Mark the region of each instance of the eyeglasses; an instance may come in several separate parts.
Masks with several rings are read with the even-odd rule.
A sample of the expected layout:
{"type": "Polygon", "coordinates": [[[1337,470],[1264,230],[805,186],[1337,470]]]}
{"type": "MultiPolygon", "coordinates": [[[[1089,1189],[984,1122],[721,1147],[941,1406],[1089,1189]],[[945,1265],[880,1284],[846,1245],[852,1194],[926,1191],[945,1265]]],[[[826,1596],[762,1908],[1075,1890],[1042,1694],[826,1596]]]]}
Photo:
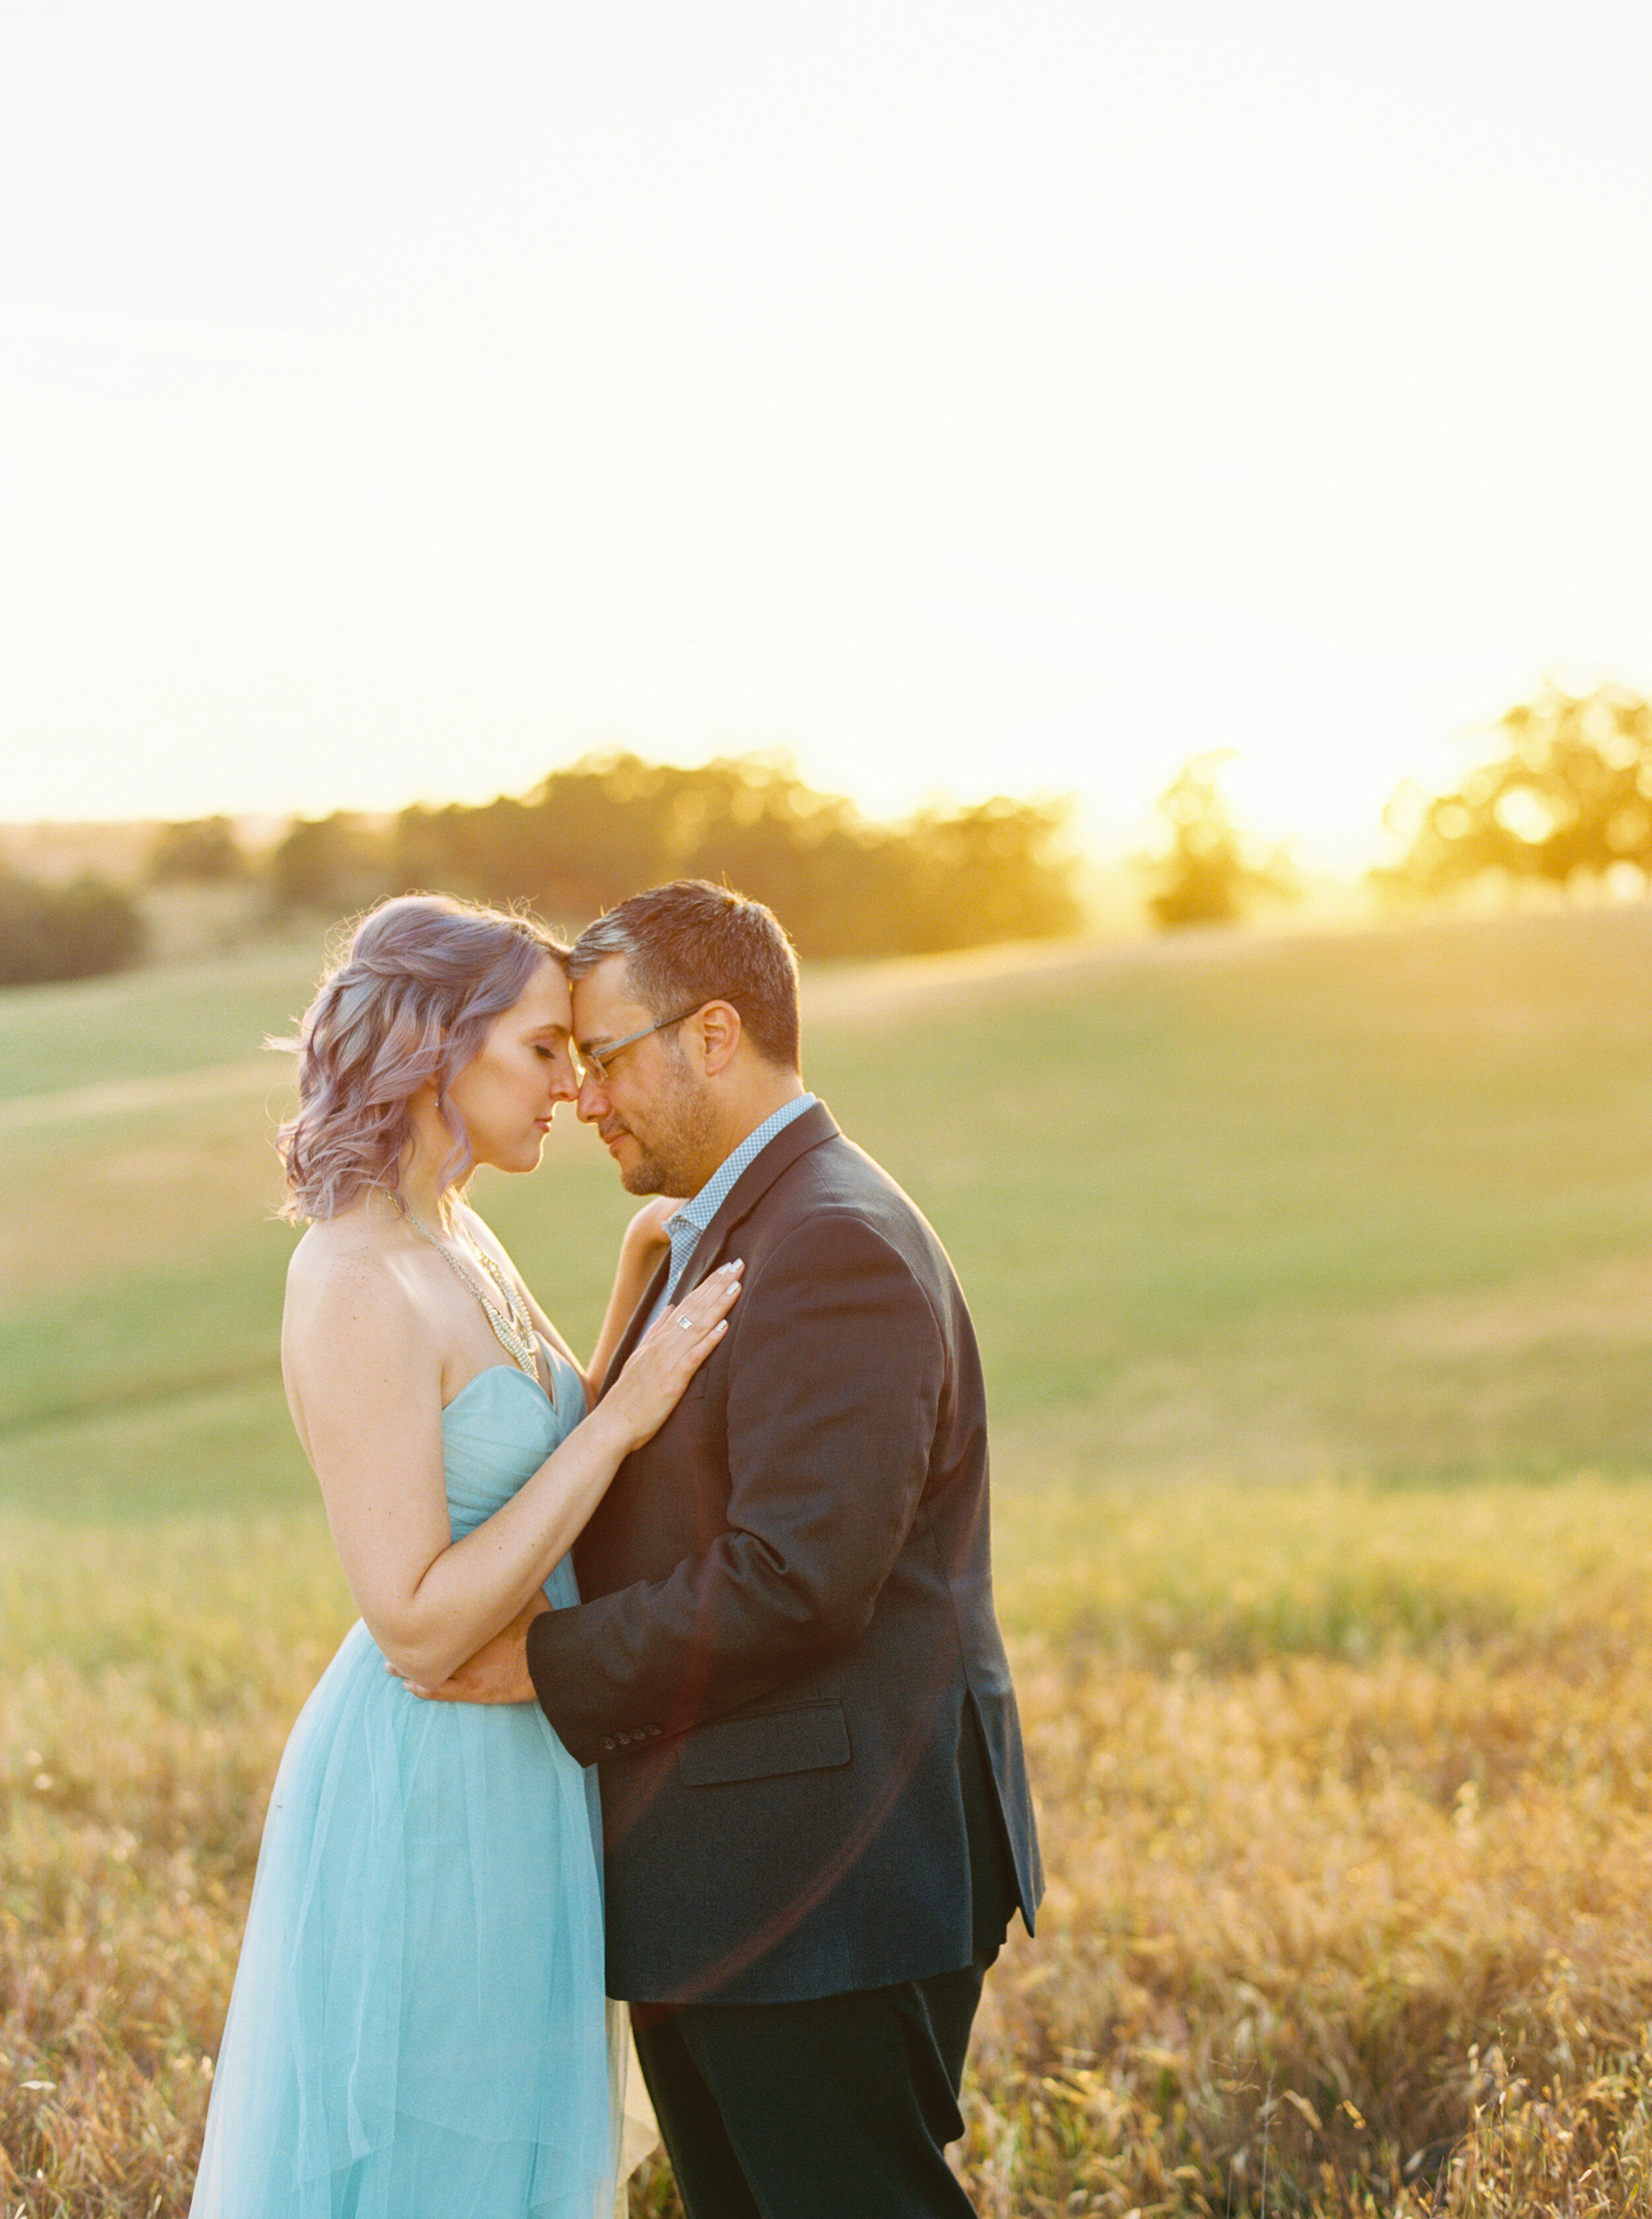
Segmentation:
{"type": "Polygon", "coordinates": [[[595,1078],[599,1084],[606,1084],[611,1077],[612,1060],[621,1052],[658,1032],[686,1021],[708,1004],[703,1002],[690,1009],[638,1031],[604,1047],[599,1053],[577,1042],[573,1044],[579,1065],[585,1074],[595,1078]]]}

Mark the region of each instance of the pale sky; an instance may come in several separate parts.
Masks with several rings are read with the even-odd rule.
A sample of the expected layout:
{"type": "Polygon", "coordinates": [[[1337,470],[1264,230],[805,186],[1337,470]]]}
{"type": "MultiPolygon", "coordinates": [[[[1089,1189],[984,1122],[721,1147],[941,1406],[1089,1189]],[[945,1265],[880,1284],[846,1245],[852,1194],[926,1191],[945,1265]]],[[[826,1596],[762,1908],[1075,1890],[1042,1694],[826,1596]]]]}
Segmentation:
{"type": "Polygon", "coordinates": [[[674,758],[785,746],[812,780],[891,811],[928,794],[1078,789],[1102,850],[1140,842],[1153,797],[1191,752],[1234,747],[1229,787],[1249,821],[1331,863],[1364,861],[1396,780],[1450,777],[1471,729],[1553,673],[1651,685],[1652,13],[1643,5],[1196,0],[771,0],[228,7],[163,0],[16,0],[0,14],[0,819],[309,811],[517,792],[593,745],[674,758]]]}

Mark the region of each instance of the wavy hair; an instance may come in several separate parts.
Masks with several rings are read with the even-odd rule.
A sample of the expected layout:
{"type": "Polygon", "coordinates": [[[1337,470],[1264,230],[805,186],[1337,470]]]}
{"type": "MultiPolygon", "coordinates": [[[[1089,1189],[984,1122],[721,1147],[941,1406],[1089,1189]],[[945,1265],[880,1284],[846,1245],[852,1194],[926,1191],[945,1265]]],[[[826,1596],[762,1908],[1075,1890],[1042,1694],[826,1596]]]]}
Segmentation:
{"type": "Polygon", "coordinates": [[[463,1118],[450,1100],[450,1084],[479,1051],[492,1021],[518,1001],[539,964],[548,957],[564,965],[568,951],[531,918],[435,895],[416,894],[384,902],[357,924],[344,959],[327,971],[293,1041],[270,1043],[297,1049],[300,1108],[276,1135],[289,1190],[281,1214],[293,1221],[332,1218],[377,1188],[406,1208],[401,1167],[411,1132],[411,1100],[427,1083],[435,1082],[438,1108],[456,1143],[441,1172],[444,1184],[464,1177],[475,1163],[463,1118]]]}

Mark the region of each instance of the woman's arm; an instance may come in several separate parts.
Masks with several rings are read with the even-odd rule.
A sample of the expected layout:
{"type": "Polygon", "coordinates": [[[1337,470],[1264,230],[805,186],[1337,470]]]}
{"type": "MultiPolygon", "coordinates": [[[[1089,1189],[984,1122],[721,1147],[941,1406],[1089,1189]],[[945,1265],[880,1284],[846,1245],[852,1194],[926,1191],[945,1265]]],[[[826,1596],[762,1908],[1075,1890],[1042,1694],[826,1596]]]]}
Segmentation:
{"type": "Polygon", "coordinates": [[[609,1302],[587,1371],[587,1399],[593,1402],[614,1352],[661,1259],[669,1252],[669,1240],[663,1228],[667,1220],[682,1206],[676,1198],[656,1197],[632,1215],[623,1237],[609,1302]]]}
{"type": "Polygon", "coordinates": [[[295,1418],[320,1488],[347,1583],[370,1633],[398,1673],[430,1684],[442,1681],[525,1607],[586,1523],[624,1458],[655,1432],[724,1329],[723,1321],[738,1290],[737,1271],[716,1273],[639,1346],[612,1392],[500,1510],[458,1543],[451,1538],[442,1462],[439,1346],[405,1289],[374,1259],[339,1259],[290,1284],[283,1357],[295,1418]]]}

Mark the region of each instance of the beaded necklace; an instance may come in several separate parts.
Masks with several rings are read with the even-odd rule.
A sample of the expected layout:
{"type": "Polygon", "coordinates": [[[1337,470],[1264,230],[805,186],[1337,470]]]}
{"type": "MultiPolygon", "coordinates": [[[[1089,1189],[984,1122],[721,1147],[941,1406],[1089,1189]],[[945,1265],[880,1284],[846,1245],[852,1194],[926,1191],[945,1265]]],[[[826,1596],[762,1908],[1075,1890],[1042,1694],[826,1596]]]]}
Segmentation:
{"type": "Polygon", "coordinates": [[[408,1210],[406,1220],[418,1235],[433,1247],[481,1305],[496,1339],[522,1371],[538,1382],[537,1340],[531,1321],[506,1275],[489,1255],[471,1243],[465,1244],[494,1283],[506,1307],[503,1312],[445,1245],[408,1210]]]}

